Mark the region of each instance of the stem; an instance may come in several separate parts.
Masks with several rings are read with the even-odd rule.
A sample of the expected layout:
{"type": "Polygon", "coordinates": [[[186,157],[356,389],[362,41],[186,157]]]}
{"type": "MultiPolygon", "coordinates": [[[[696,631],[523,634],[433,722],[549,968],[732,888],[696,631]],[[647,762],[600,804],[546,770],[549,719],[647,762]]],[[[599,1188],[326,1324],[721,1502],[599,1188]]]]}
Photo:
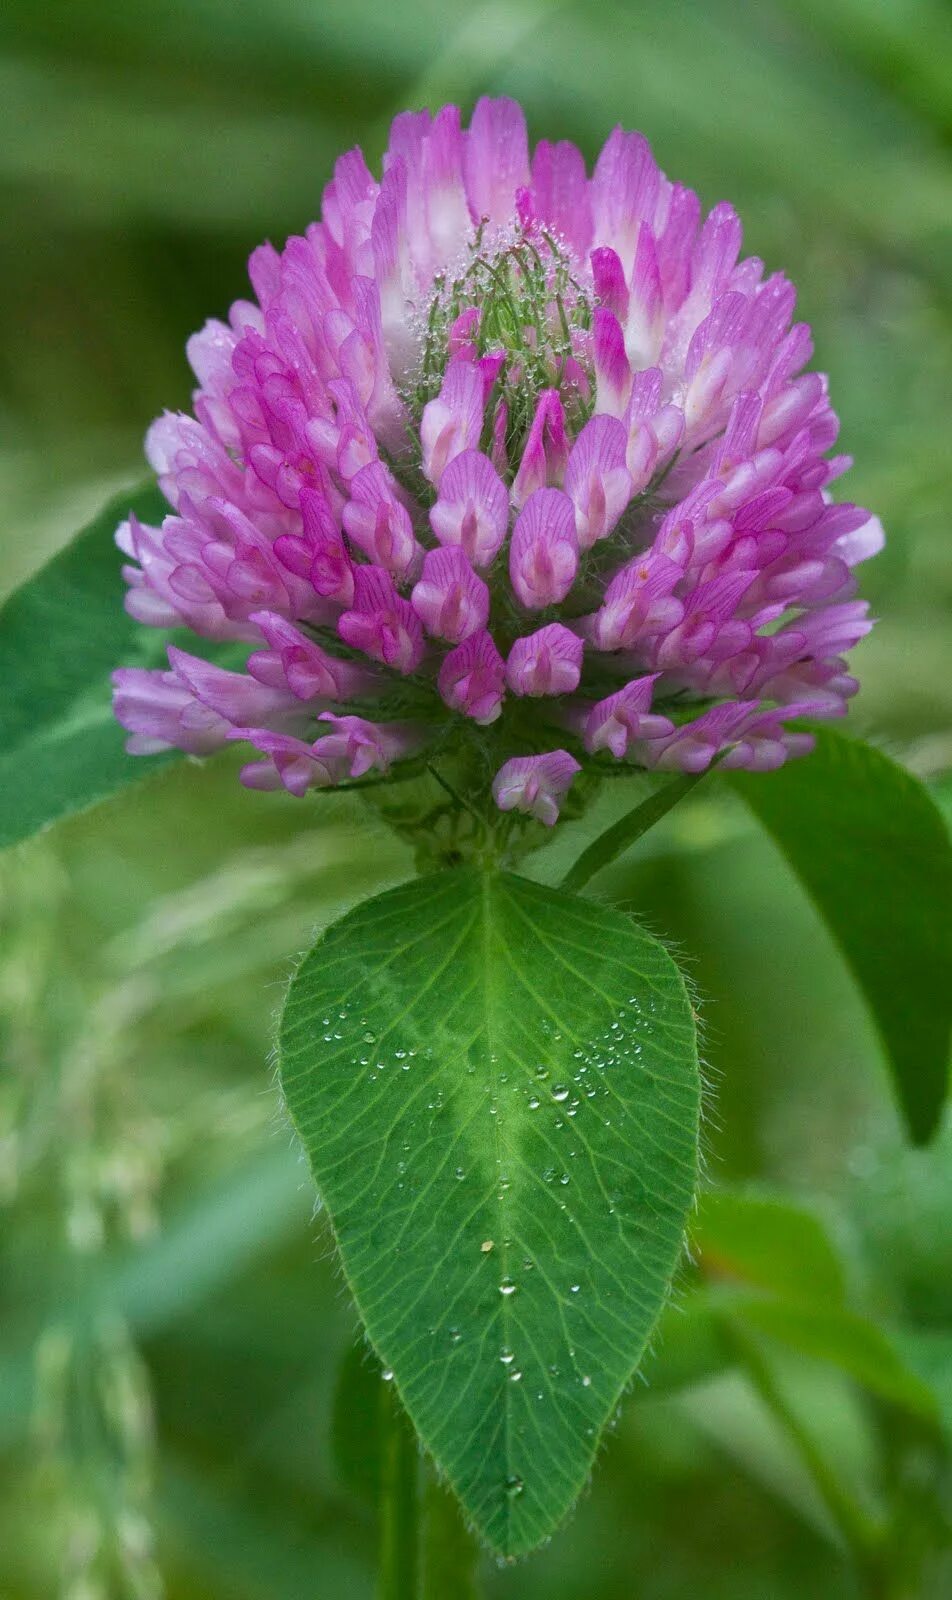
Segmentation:
{"type": "Polygon", "coordinates": [[[418,1600],[419,1534],[419,1457],[414,1433],[389,1382],[382,1382],[380,1400],[381,1473],[380,1488],[380,1536],[377,1600],[418,1600]]]}
{"type": "Polygon", "coordinates": [[[889,1561],[885,1526],[870,1515],[846,1488],[784,1396],[769,1365],[755,1343],[734,1329],[734,1338],[745,1369],[772,1413],[785,1427],[849,1552],[861,1583],[870,1600],[890,1600],[903,1592],[895,1587],[896,1580],[889,1561]]]}
{"type": "Polygon", "coordinates": [[[474,1540],[465,1527],[460,1510],[452,1494],[430,1474],[426,1489],[425,1507],[424,1560],[424,1600],[474,1600],[478,1600],[476,1572],[479,1553],[474,1540]]]}

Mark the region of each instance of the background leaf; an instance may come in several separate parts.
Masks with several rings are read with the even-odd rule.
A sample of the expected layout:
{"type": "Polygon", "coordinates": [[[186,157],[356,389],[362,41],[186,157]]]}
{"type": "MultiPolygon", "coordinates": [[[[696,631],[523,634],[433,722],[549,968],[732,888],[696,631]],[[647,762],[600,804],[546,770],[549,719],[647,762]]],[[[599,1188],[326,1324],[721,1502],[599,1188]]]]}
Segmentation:
{"type": "Polygon", "coordinates": [[[701,1269],[707,1278],[741,1281],[747,1285],[800,1299],[807,1295],[812,1303],[842,1304],[846,1290],[842,1262],[819,1218],[805,1207],[773,1195],[719,1188],[702,1191],[690,1230],[691,1243],[698,1256],[701,1269]]]}
{"type": "Polygon", "coordinates": [[[719,1303],[726,1317],[740,1327],[766,1334],[807,1356],[827,1361],[861,1382],[874,1393],[931,1421],[937,1418],[936,1396],[895,1348],[888,1334],[872,1321],[841,1307],[821,1307],[750,1295],[724,1295],[719,1303]]]}
{"type": "Polygon", "coordinates": [[[662,945],[618,913],[512,876],[457,870],[424,878],[360,906],[322,936],[292,981],[280,1032],[281,1086],[334,1227],[347,1275],[371,1341],[395,1378],[407,1411],[483,1537],[507,1556],[533,1548],[563,1518],[585,1480],[603,1428],[643,1351],[673,1275],[696,1174],[699,1086],[692,1011],[679,973],[662,945]]]}
{"type": "Polygon", "coordinates": [[[0,712],[0,846],[7,845],[146,776],[176,754],[132,758],[124,752],[125,735],[112,715],[110,672],[119,665],[157,666],[164,663],[166,635],[140,626],[123,610],[122,558],[113,541],[118,523],[133,510],[144,522],[159,522],[169,509],[157,488],[147,487],[118,496],[68,546],[7,600],[0,612],[0,679],[6,687],[0,712]]]}
{"type": "Polygon", "coordinates": [[[947,1092],[952,1009],[952,845],[946,825],[924,786],[911,774],[873,747],[828,730],[818,733],[815,754],[768,775],[732,774],[729,780],[776,841],[835,936],[866,997],[887,1051],[900,1104],[914,1140],[927,1141],[937,1128],[947,1092]]]}

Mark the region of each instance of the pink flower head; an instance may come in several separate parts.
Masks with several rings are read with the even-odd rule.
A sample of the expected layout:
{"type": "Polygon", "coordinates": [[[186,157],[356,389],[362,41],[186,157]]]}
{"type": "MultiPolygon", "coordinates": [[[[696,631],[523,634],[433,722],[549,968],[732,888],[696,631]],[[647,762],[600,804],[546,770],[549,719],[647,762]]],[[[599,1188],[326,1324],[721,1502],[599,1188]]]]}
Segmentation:
{"type": "Polygon", "coordinates": [[[499,808],[504,811],[518,810],[536,818],[550,827],[558,820],[560,800],[568,790],[576,773],[581,770],[580,764],[565,750],[554,750],[541,755],[510,758],[500,769],[493,782],[493,795],[499,808]]]}
{"type": "Polygon", "coordinates": [[[476,367],[461,355],[450,359],[439,395],[424,407],[420,425],[424,473],[438,489],[446,467],[462,452],[478,446],[483,423],[484,401],[482,376],[476,367]]]}
{"type": "Polygon", "coordinates": [[[490,459],[476,450],[466,450],[454,457],[442,476],[438,498],[428,514],[435,537],[444,545],[459,545],[470,562],[480,568],[492,563],[505,539],[508,524],[509,500],[506,488],[490,459]]]}
{"type": "Polygon", "coordinates": [[[586,718],[584,730],[585,746],[591,753],[605,748],[619,760],[625,758],[635,741],[657,739],[673,732],[673,726],[669,718],[649,713],[657,674],[632,681],[623,688],[594,705],[586,718]]]}
{"type": "Polygon", "coordinates": [[[338,621],[338,633],[343,641],[401,674],[412,672],[419,665],[423,652],[422,628],[419,618],[408,601],[399,595],[389,574],[380,567],[367,566],[355,568],[353,609],[343,612],[338,621]]]}
{"type": "Polygon", "coordinates": [[[483,750],[471,771],[495,772],[496,803],[551,823],[575,770],[620,760],[662,770],[703,771],[715,761],[767,771],[810,745],[791,721],[841,716],[858,686],[846,657],[873,625],[856,593],[856,568],[883,545],[878,519],[831,494],[848,461],[834,452],[838,425],[787,279],[742,255],[740,220],[726,203],[703,216],[697,196],[661,173],[644,137],[615,129],[590,172],[567,141],[529,146],[521,108],[506,100],[480,100],[466,129],[456,107],[397,116],[379,180],[356,150],[337,161],[317,219],[279,251],[262,245],[249,262],[253,293],[188,341],[197,384],[192,417],[167,413],[149,429],[146,450],[170,509],[158,527],[131,518],[118,530],[129,613],[144,625],[182,629],[240,655],[242,672],[209,663],[204,649],[170,651],[169,671],[117,671],[114,707],[137,753],[175,747],[204,756],[237,736],[260,752],[242,781],[294,793],[383,774],[418,751],[483,750]]]}
{"type": "Polygon", "coordinates": [[[552,623],[532,634],[520,637],[512,646],[506,666],[506,681],[515,694],[530,696],[554,696],[574,693],[580,682],[584,650],[583,639],[562,624],[552,623]]]}
{"type": "Polygon", "coordinates": [[[578,543],[573,506],[568,496],[557,489],[538,488],[529,498],[516,520],[512,534],[509,568],[513,590],[523,605],[531,609],[540,609],[563,600],[573,585],[578,567],[578,543]]]}
{"type": "Polygon", "coordinates": [[[560,485],[564,477],[568,453],[563,406],[557,390],[550,389],[544,391],[540,397],[513,484],[512,498],[515,505],[522,506],[533,492],[548,485],[560,485]]]}
{"type": "Polygon", "coordinates": [[[614,417],[599,415],[593,417],[582,430],[569,455],[565,477],[565,489],[575,508],[578,543],[583,550],[611,534],[632,496],[632,479],[626,465],[627,435],[623,424],[614,417]]]}
{"type": "Polygon", "coordinates": [[[445,657],[438,674],[438,689],[447,706],[484,725],[494,722],[500,715],[504,691],[505,665],[488,631],[481,631],[472,635],[445,657]]]}
{"type": "Polygon", "coordinates": [[[349,482],[351,499],[343,508],[343,523],[350,540],[372,560],[398,577],[406,577],[415,566],[419,548],[415,539],[410,516],[398,497],[395,485],[383,465],[379,461],[370,463],[358,471],[349,482]]]}
{"type": "Polygon", "coordinates": [[[455,644],[486,627],[490,607],[489,592],[485,583],[477,577],[462,550],[454,546],[428,551],[424,560],[422,576],[413,589],[411,599],[413,607],[429,633],[455,644]]]}

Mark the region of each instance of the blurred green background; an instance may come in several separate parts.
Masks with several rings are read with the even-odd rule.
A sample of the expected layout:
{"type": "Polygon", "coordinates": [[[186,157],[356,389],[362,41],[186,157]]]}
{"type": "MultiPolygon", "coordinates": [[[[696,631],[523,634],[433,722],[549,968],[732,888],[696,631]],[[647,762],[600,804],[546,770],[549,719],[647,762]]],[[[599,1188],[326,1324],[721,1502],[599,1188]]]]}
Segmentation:
{"type": "MultiPolygon", "coordinates": [[[[848,492],[883,516],[890,544],[862,580],[882,622],[855,657],[865,686],[852,722],[952,798],[952,449],[952,12],[939,0],[653,0],[632,4],[522,0],[57,0],[7,0],[0,23],[0,198],[0,594],[29,574],[112,492],[142,477],[141,436],[155,412],[188,404],[185,336],[245,291],[244,260],[262,236],[279,242],[314,218],[335,154],[359,140],[373,163],[397,109],[503,91],[523,99],[533,136],[573,137],[591,158],[615,121],[645,130],[668,173],[741,210],[748,249],[793,276],[856,463],[848,492]]],[[[0,859],[0,1028],[0,1598],[91,1600],[360,1600],[373,1592],[374,1516],[335,1470],[330,1443],[335,1375],[355,1322],[269,1080],[270,1023],[290,961],[320,921],[409,870],[402,846],[340,802],[244,794],[228,759],[177,768],[0,859]]],[[[952,1416],[952,1135],[922,1153],[904,1150],[881,1059],[861,1005],[822,927],[770,847],[729,804],[706,799],[672,818],[602,891],[630,905],[683,950],[706,1002],[710,1098],[706,1145],[711,1182],[761,1185],[806,1201],[824,1220],[844,1257],[853,1305],[907,1329],[931,1355],[952,1416]]],[[[513,1571],[484,1564],[483,1589],[492,1600],[835,1600],[861,1593],[797,1453],[744,1376],[729,1371],[690,1387],[638,1385],[603,1453],[592,1490],[548,1550],[513,1571]]],[[[921,1441],[829,1365],[802,1357],[787,1375],[801,1416],[842,1477],[872,1501],[926,1475],[921,1441]]],[[[952,1593],[952,1563],[939,1551],[909,1594],[952,1593]]]]}

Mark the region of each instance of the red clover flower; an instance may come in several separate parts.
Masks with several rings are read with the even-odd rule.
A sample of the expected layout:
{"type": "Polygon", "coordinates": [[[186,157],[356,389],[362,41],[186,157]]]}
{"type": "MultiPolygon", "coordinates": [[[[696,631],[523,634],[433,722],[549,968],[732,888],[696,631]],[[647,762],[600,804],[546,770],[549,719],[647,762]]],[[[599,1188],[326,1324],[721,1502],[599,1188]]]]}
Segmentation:
{"type": "Polygon", "coordinates": [[[115,708],[135,753],[174,746],[201,756],[237,738],[259,754],[240,774],[245,785],[294,793],[361,779],[412,758],[470,752],[498,806],[553,823],[575,774],[619,763],[697,773],[713,763],[766,771],[812,747],[796,720],[840,716],[857,687],[843,656],[871,627],[865,604],[855,600],[854,566],[881,548],[882,528],[864,509],[831,501],[830,487],[850,463],[832,452],[838,430],[823,375],[804,370],[813,351],[808,326],[793,322],[793,285],[741,251],[740,221],[727,203],[702,218],[698,196],[662,175],[643,136],[614,130],[589,176],[574,145],[541,141],[530,156],[522,110],[510,100],[481,100],[466,131],[455,106],[396,118],[378,184],[357,149],[339,159],[317,222],[279,251],[263,244],[249,262],[254,295],[188,341],[197,383],[193,416],[166,414],[150,428],[146,451],[172,510],[159,528],[129,518],[116,537],[127,558],[128,610],[140,621],[242,646],[248,657],[239,672],[171,647],[167,672],[126,668],[115,673],[115,708]]]}

